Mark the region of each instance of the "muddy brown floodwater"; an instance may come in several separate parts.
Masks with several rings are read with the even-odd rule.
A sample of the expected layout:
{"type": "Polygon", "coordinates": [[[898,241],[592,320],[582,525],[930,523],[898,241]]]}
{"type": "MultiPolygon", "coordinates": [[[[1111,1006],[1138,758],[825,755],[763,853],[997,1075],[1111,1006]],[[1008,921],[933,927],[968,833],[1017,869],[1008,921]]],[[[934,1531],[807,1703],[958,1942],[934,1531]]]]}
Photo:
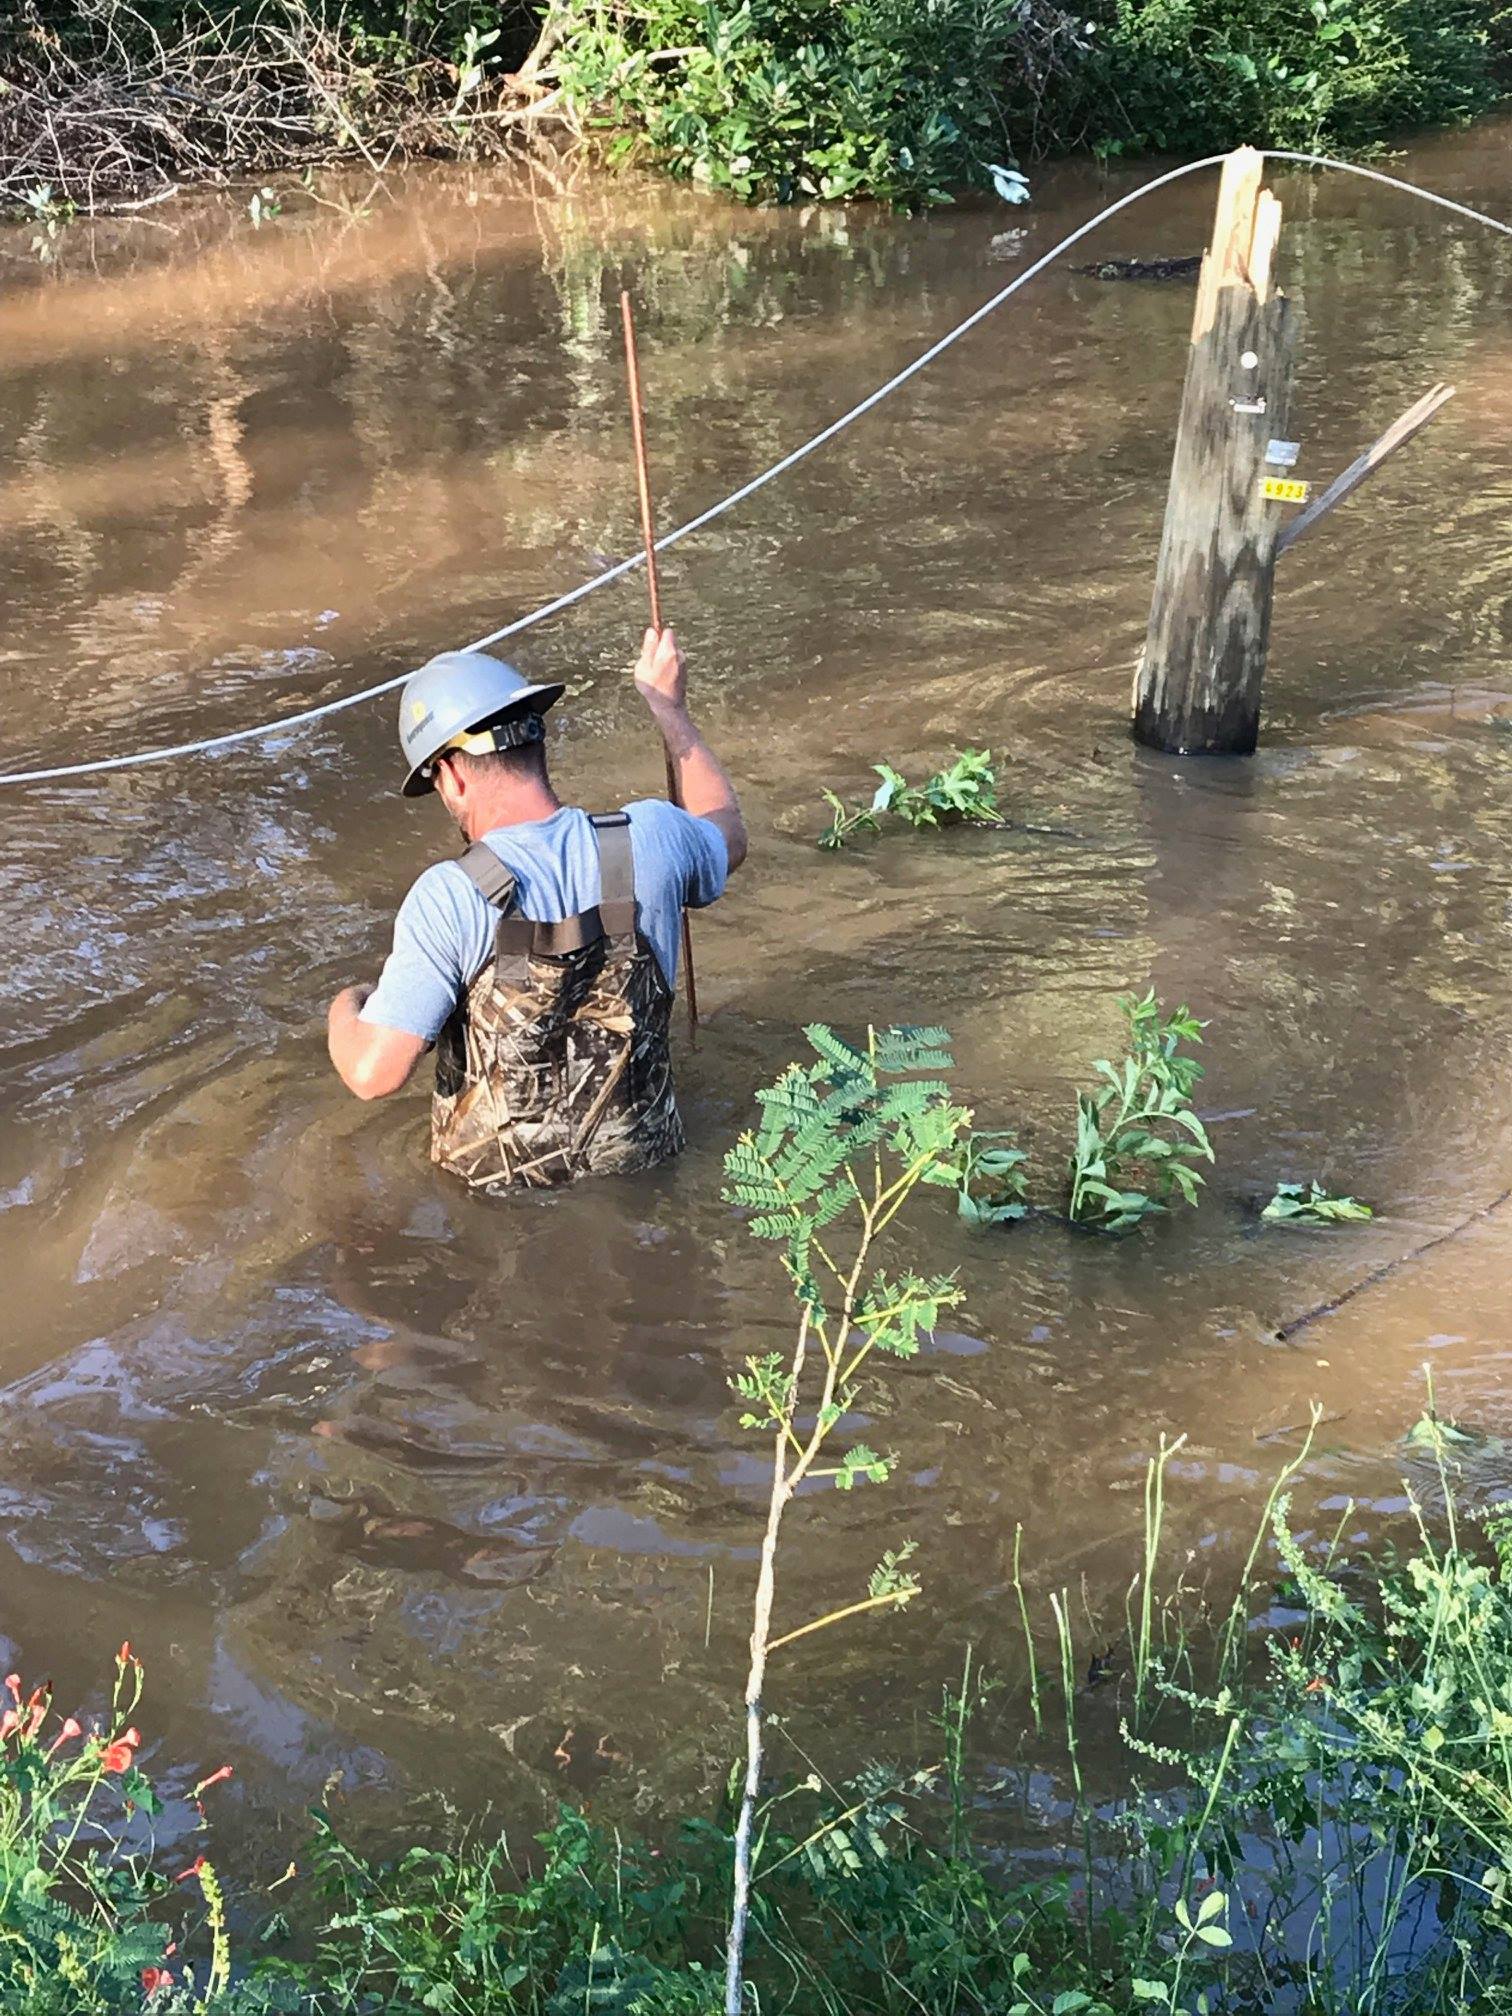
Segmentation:
{"type": "MultiPolygon", "coordinates": [[[[1119,1038],[1115,996],[1152,985],[1210,1020],[1203,1094],[1219,1157],[1202,1209],[1115,1244],[1042,1222],[986,1236],[925,1205],[915,1250],[963,1274],[970,1316],[889,1377],[864,1432],[904,1458],[892,1488],[798,1508],[781,1568],[789,1621],[848,1597],[898,1536],[915,1537],[927,1593],[902,1619],[816,1640],[790,1655],[773,1700],[838,1756],[928,1746],[920,1721],[969,1640],[1000,1671],[1023,1671],[1007,1577],[1019,1522],[1033,1593],[1084,1588],[1089,1646],[1120,1630],[1145,1462],[1161,1431],[1185,1434],[1170,1519],[1195,1574],[1229,1575],[1310,1399],[1330,1414],[1302,1493],[1329,1523],[1397,1505],[1426,1361],[1446,1410],[1507,1433],[1509,1208],[1284,1345],[1275,1325],[1467,1216],[1512,1183],[1512,745],[1490,718],[1512,702],[1512,250],[1495,235],[1363,183],[1283,174],[1285,279],[1303,309],[1299,473],[1325,480],[1438,377],[1461,389],[1435,427],[1283,565],[1262,753],[1226,767],[1153,760],[1125,736],[1186,348],[1191,293],[1051,272],[843,439],[668,559],[664,597],[688,644],[699,707],[749,806],[752,863],[696,934],[707,1029],[681,1069],[692,1147],[672,1170],[553,1197],[474,1202],[426,1166],[421,1091],[374,1109],[348,1099],[325,1064],[321,1012],[336,986],[373,973],[408,880],[452,844],[435,807],[400,803],[390,700],[224,755],[1,795],[0,1165],[0,1653],[82,1696],[128,1634],[148,1661],[160,1758],[237,1763],[241,1817],[294,1808],[327,1778],[510,1806],[533,1789],[646,1806],[707,1795],[731,1752],[765,1458],[735,1428],[725,1377],[788,1331],[784,1286],[717,1197],[721,1153],[812,1019],[943,1021],[981,1124],[1020,1127],[1048,1198],[1068,1154],[1075,1087],[1119,1038]],[[816,852],[822,784],[859,793],[880,758],[920,768],[969,743],[1001,751],[1013,813],[1081,838],[970,831],[816,852]],[[1328,1235],[1261,1230],[1253,1211],[1278,1179],[1318,1176],[1380,1205],[1374,1226],[1328,1235]]],[[[666,190],[416,171],[358,214],[359,186],[331,184],[254,229],[242,193],[67,232],[43,265],[22,233],[0,244],[0,559],[7,766],[208,735],[353,689],[509,619],[636,544],[615,295],[634,287],[664,522],[685,516],[812,433],[1135,177],[1042,172],[1030,210],[746,213],[666,190]]],[[[644,617],[638,576],[519,641],[531,673],[570,680],[555,752],[564,790],[592,806],[659,789],[660,753],[623,672],[644,617]]],[[[1404,173],[1512,216],[1512,128],[1496,125],[1414,147],[1404,173]]],[[[1204,177],[1115,222],[1082,256],[1171,256],[1201,249],[1214,190],[1204,177]]]]}

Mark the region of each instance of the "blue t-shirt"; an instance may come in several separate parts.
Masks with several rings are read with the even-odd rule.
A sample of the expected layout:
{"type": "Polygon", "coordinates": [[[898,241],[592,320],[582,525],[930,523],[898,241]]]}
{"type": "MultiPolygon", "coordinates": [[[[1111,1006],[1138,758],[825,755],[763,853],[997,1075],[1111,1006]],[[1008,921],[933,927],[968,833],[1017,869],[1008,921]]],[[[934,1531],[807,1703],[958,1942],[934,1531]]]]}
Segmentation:
{"type": "MultiPolygon", "coordinates": [[[[415,882],[397,913],[393,946],[376,988],[361,1010],[361,1019],[432,1042],[475,977],[491,957],[498,915],[455,859],[428,867],[415,882]]],[[[669,985],[676,985],[681,909],[709,905],[722,894],[728,871],[727,848],[719,828],[660,799],[625,806],[630,817],[639,928],[654,950],[669,985]]],[[[497,828],[482,837],[516,878],[516,912],[534,921],[560,922],[598,904],[601,893],[598,850],[587,813],[564,807],[549,819],[497,828]]]]}

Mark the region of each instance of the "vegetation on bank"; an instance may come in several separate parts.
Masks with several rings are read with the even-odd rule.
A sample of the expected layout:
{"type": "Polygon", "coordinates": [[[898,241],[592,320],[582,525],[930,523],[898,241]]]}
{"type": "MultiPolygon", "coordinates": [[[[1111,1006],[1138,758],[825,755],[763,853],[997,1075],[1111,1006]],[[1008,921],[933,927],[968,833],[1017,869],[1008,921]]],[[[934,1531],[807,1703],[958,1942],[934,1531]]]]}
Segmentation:
{"type": "Polygon", "coordinates": [[[632,9],[568,0],[555,72],[574,107],[676,173],[747,199],[780,200],[870,196],[909,206],[945,200],[961,186],[990,186],[1003,165],[1082,148],[1104,155],[1222,150],[1242,142],[1313,148],[1367,148],[1416,125],[1458,122],[1492,106],[1505,89],[1512,16],[1473,0],[1098,0],[1076,11],[1049,0],[845,0],[818,9],[793,0],[654,0],[632,9]]]}
{"type": "MultiPolygon", "coordinates": [[[[1180,2016],[1510,2016],[1512,2001],[1512,1519],[1503,1507],[1467,1517],[1454,1472],[1477,1438],[1428,1412],[1406,1438],[1408,1543],[1351,1552],[1352,1505],[1322,1532],[1296,1517],[1290,1492],[1312,1438],[1277,1476],[1236,1588],[1220,1597],[1165,1561],[1166,1481],[1183,1444],[1162,1439],[1145,1477],[1145,1531],[1119,1634],[1056,1588],[1031,1609],[1015,1543],[1007,1613],[1021,1625],[1029,1686],[1017,1709],[1022,1773],[978,1775],[974,1731],[990,1692],[970,1655],[933,1719],[938,1755],[923,1766],[861,1758],[841,1781],[765,1769],[768,1658],[831,1623],[864,1629],[921,1592],[906,1542],[886,1554],[866,1595],[822,1618],[773,1632],[782,1520],[806,1486],[885,1483],[895,1460],[852,1439],[879,1357],[910,1357],[960,1292],[953,1278],[897,1264],[893,1226],[907,1212],[914,1242],[927,1239],[929,1186],[954,1187],[971,1116],[951,1098],[943,1032],[888,1030],[856,1046],[816,1028],[813,1062],[785,1071],[727,1163],[728,1195],[782,1255],[796,1302],[791,1354],[751,1359],[734,1381],[747,1427],[772,1436],[773,1484],[755,1598],[752,1672],[745,1691],[747,1766],[714,1804],[656,1843],[628,1840],[573,1812],[523,1845],[486,1828],[375,1858],[321,1811],[297,1867],[230,1890],[209,1854],[154,1845],[160,1802],[143,1764],[141,1664],[122,1646],[110,1712],[96,1720],[58,1713],[48,1689],[6,1677],[0,1725],[0,2007],[19,2016],[426,2016],[703,2016],[783,2009],[795,2016],[1119,2016],[1159,2009],[1180,2016]],[[1119,1796],[1090,1781],[1089,1741],[1120,1733],[1127,1763],[1119,1796]]],[[[201,1826],[222,1766],[179,1809],[201,1826]]],[[[1012,1738],[998,1702],[991,1743],[998,1761],[1012,1738]]],[[[1147,1006],[1145,1025],[1179,1034],[1147,1006]]]]}
{"type": "MultiPolygon", "coordinates": [[[[907,2016],[922,2009],[972,2016],[1107,2016],[1162,2009],[1192,2016],[1505,2016],[1512,2003],[1512,1525],[1495,1511],[1470,1523],[1456,1507],[1450,1468],[1458,1438],[1428,1415],[1410,1440],[1436,1502],[1408,1547],[1350,1559],[1334,1534],[1301,1530],[1280,1478],[1231,1609],[1206,1607],[1160,1571],[1166,1469],[1181,1445],[1163,1446],[1146,1487],[1146,1544],[1116,1652],[1058,1590],[1027,1646],[1034,1681],[1021,1718],[1038,1767],[1011,1789],[999,1762],[987,1788],[972,1769],[978,1721],[991,1692],[970,1660],[934,1715],[938,1757],[922,1769],[864,1761],[839,1783],[806,1771],[761,1783],[745,2006],[806,2016],[907,2016]],[[1085,1748],[1121,1723],[1133,1785],[1114,1801],[1085,1781],[1085,1748]],[[1043,1791],[1052,1741],[1063,1751],[1053,1797],[1043,1791]]],[[[87,1734],[14,1681],[0,1754],[0,2003],[11,2016],[267,2016],[276,2010],[306,2016],[714,2016],[721,2009],[733,1815],[719,1807],[655,1843],[627,1839],[570,1810],[532,1841],[479,1830],[375,1858],[345,1840],[331,1814],[318,1813],[293,1881],[231,1887],[202,1854],[155,1855],[147,1822],[156,1800],[114,1720],[87,1734]]],[[[992,1701],[992,1752],[1002,1758],[1004,1710],[992,1701]]]]}
{"type": "Polygon", "coordinates": [[[1052,0],[607,0],[145,0],[24,0],[0,17],[0,205],[50,214],[150,199],[181,182],[292,171],[343,158],[379,170],[405,154],[487,155],[524,143],[551,156],[587,140],[612,161],[633,158],[748,201],[877,199],[914,208],[976,185],[1016,196],[1013,165],[1080,148],[1106,155],[1222,149],[1242,141],[1309,148],[1366,149],[1417,126],[1458,122],[1492,107],[1512,89],[1512,6],[1485,0],[1094,0],[1075,10],[1052,0]]]}

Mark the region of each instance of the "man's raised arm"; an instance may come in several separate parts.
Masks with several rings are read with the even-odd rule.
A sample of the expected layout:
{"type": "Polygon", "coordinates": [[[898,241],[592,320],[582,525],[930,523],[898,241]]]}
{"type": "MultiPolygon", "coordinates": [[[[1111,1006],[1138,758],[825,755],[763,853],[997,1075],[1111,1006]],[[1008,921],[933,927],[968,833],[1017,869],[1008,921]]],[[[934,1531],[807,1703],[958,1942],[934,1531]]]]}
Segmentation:
{"type": "Polygon", "coordinates": [[[673,763],[681,802],[688,812],[718,827],[726,843],[729,868],[732,872],[742,864],[748,851],[748,834],[731,780],[690,717],[686,702],[686,668],[684,656],[672,629],[647,630],[634,678],[662,734],[673,763]]]}

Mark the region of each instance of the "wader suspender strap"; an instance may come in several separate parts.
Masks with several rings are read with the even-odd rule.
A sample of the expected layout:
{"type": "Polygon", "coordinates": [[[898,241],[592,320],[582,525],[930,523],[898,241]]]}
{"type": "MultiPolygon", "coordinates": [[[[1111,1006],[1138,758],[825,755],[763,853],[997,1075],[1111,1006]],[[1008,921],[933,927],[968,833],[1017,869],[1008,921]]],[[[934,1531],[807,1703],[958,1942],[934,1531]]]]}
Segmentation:
{"type": "Polygon", "coordinates": [[[472,844],[460,859],[459,864],[491,906],[501,912],[496,931],[494,958],[525,957],[532,951],[538,927],[528,920],[511,914],[516,894],[516,878],[486,843],[481,840],[472,844]]]}
{"type": "Polygon", "coordinates": [[[601,897],[597,912],[603,933],[612,939],[633,937],[636,927],[633,852],[628,814],[590,815],[599,849],[601,880],[601,897]]]}
{"type": "Polygon", "coordinates": [[[481,840],[472,844],[458,863],[490,904],[506,911],[512,903],[515,889],[515,878],[499,857],[485,842],[481,840]]]}
{"type": "Polygon", "coordinates": [[[616,938],[633,936],[635,929],[634,873],[628,814],[590,815],[600,859],[601,904],[560,922],[538,922],[511,913],[516,891],[516,879],[485,841],[475,842],[460,859],[459,864],[491,906],[502,912],[496,932],[494,957],[563,956],[595,942],[601,936],[616,938]]]}

